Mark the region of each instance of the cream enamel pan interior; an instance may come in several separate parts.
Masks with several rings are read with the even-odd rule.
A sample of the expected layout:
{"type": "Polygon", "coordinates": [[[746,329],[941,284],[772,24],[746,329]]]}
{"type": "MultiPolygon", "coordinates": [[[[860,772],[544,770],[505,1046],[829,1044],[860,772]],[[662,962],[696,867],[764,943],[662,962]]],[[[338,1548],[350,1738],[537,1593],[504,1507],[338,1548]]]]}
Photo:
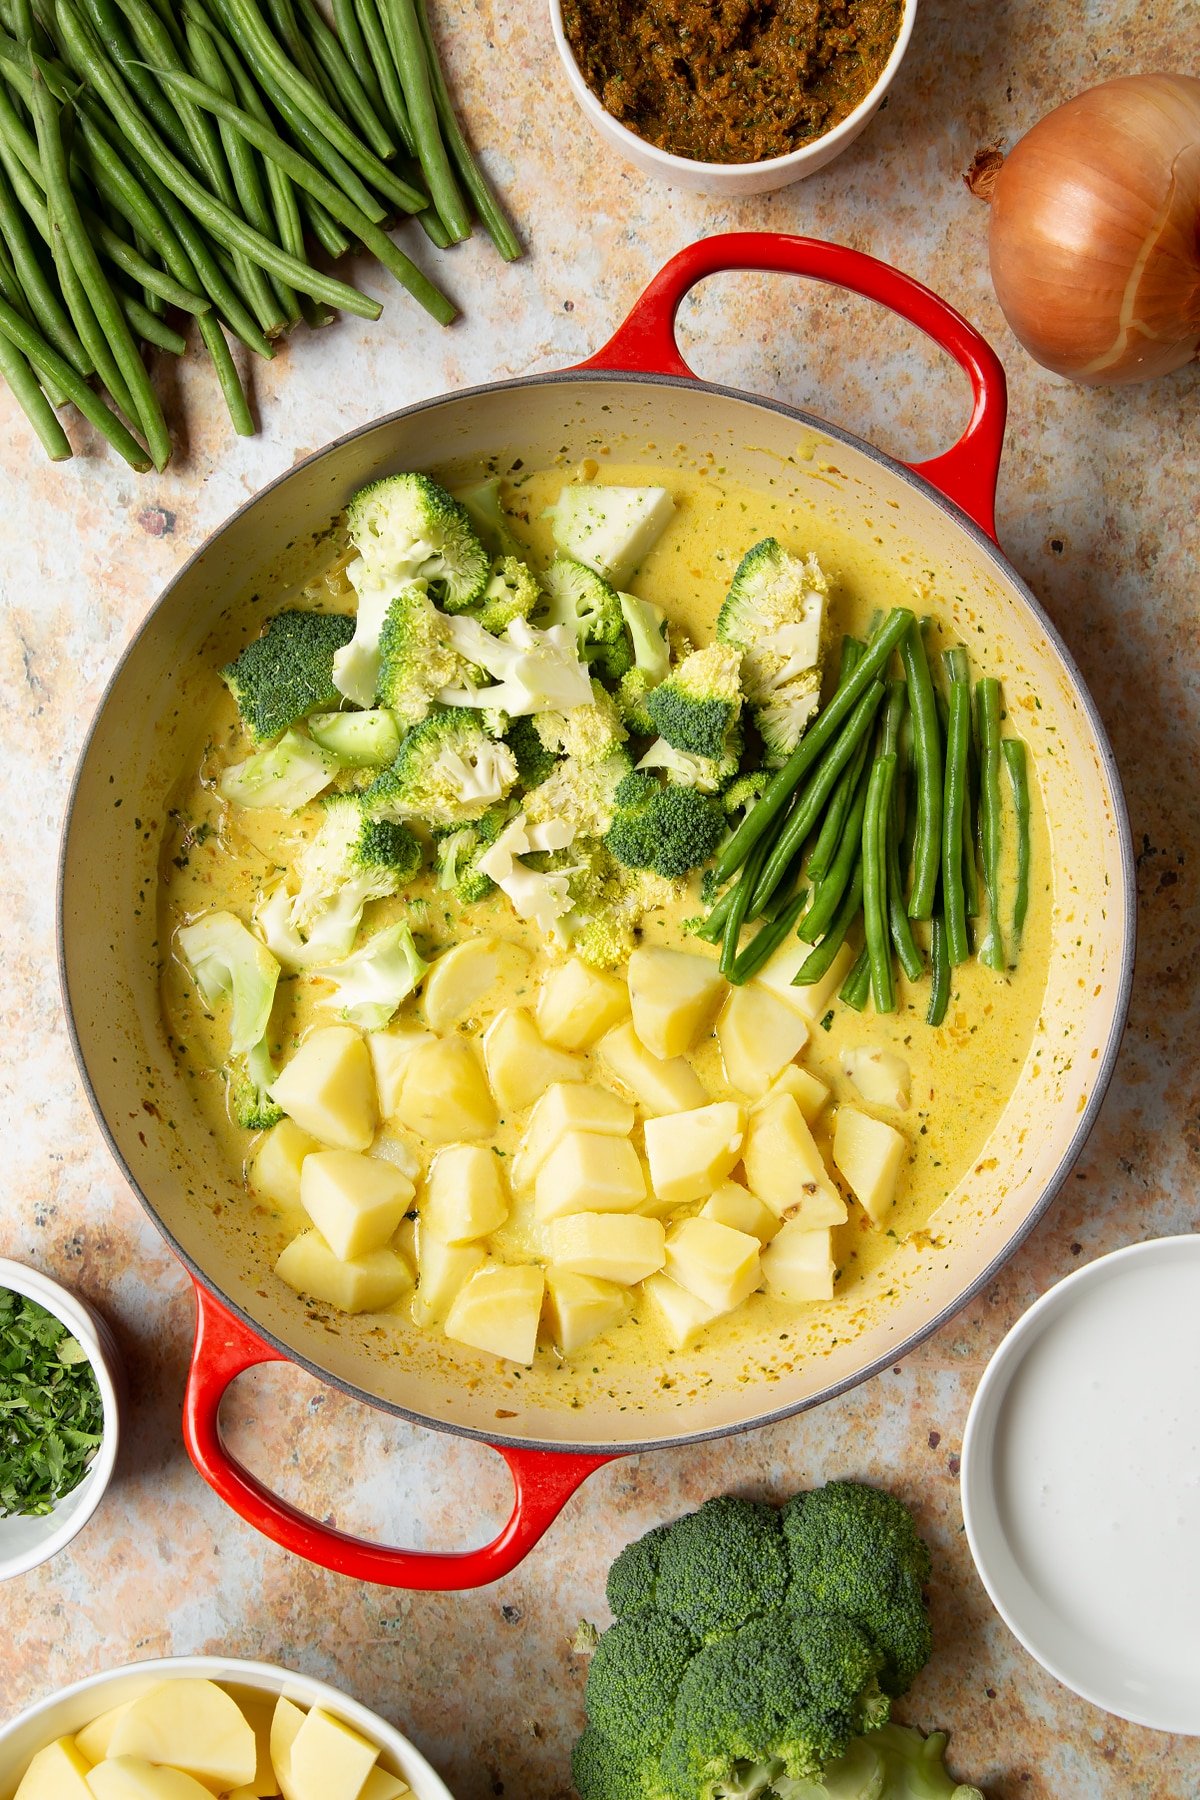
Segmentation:
{"type": "Polygon", "coordinates": [[[95,1109],[133,1186],[188,1265],[262,1336],[316,1373],[409,1418],[498,1441],[605,1450],[693,1438],[759,1423],[819,1402],[895,1359],[957,1309],[990,1276],[1043,1212],[1081,1145],[1111,1071],[1127,1004],[1133,942],[1132,861],[1120,785],[1094,709],[1049,623],[986,536],[906,469],[815,419],[705,383],[581,372],[463,392],[383,420],[300,465],[246,506],[177,577],[129,649],[109,688],[80,768],[66,829],[61,876],[61,954],[69,1017],[95,1109]],[[229,651],[221,620],[231,602],[275,584],[362,483],[401,468],[479,469],[488,458],[567,468],[604,445],[621,461],[710,456],[734,481],[788,495],[799,532],[807,509],[833,509],[950,596],[965,641],[981,629],[1001,650],[1002,671],[1041,700],[1020,722],[1035,761],[1054,847],[1053,943],[1045,1007],[1014,1096],[978,1164],[938,1214],[933,1245],[899,1249],[876,1280],[829,1310],[815,1349],[768,1341],[723,1363],[702,1345],[676,1359],[668,1389],[652,1367],[588,1388],[586,1375],[512,1372],[432,1334],[384,1331],[374,1319],[315,1323],[258,1252],[243,1195],[228,1178],[172,1060],[160,1021],[155,926],[156,867],[168,796],[185,766],[210,702],[213,671],[229,651]]]}

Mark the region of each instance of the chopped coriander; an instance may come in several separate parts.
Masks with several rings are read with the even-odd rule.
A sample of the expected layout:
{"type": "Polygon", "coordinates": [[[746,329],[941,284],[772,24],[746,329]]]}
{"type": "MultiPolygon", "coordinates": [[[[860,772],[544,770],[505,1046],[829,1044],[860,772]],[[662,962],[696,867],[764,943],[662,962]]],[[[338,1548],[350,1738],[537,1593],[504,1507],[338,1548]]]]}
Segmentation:
{"type": "Polygon", "coordinates": [[[0,1288],[0,1516],[43,1516],[80,1484],[102,1439],[103,1401],[86,1351],[58,1318],[27,1297],[0,1288]]]}
{"type": "Polygon", "coordinates": [[[831,1008],[821,1020],[821,1027],[827,1032],[830,1030],[834,1017],[834,1012],[831,1008]]]}

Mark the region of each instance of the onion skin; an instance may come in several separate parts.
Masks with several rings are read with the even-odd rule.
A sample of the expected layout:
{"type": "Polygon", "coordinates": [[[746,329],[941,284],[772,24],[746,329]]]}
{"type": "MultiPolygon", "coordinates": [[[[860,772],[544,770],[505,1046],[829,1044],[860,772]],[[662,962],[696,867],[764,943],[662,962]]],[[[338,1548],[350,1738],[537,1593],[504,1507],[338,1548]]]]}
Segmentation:
{"type": "Polygon", "coordinates": [[[1040,364],[1081,384],[1096,385],[1137,382],[1171,373],[1200,354],[1200,80],[1184,76],[1155,74],[1111,79],[1057,108],[1020,140],[999,173],[992,197],[989,247],[992,278],[999,304],[1019,341],[1040,364]]]}

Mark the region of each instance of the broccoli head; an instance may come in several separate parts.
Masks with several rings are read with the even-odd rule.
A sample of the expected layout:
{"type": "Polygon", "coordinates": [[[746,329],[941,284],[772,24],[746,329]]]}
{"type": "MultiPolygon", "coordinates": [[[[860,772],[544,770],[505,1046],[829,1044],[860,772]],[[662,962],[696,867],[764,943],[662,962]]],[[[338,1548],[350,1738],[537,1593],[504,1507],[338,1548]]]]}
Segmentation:
{"type": "Polygon", "coordinates": [[[734,741],[742,700],[739,678],[741,651],[735,646],[717,643],[689,654],[666,680],[650,693],[645,706],[658,734],[675,749],[720,762],[738,747],[734,741]]]}
{"type": "Polygon", "coordinates": [[[668,879],[680,879],[712,858],[726,828],[721,802],[690,787],[670,783],[662,786],[652,775],[635,773],[622,781],[615,794],[616,812],[605,841],[615,859],[631,869],[648,869],[668,879]]]}
{"type": "Polygon", "coordinates": [[[647,708],[648,697],[656,685],[654,679],[643,670],[635,666],[627,671],[620,679],[615,698],[620,714],[630,731],[641,736],[652,736],[656,730],[647,708]]]}
{"type": "Polygon", "coordinates": [[[604,577],[586,564],[559,554],[542,577],[547,599],[538,623],[543,629],[562,624],[570,626],[581,645],[606,645],[614,643],[623,635],[624,620],[617,592],[604,577]]]}
{"type": "Polygon", "coordinates": [[[437,603],[448,612],[459,612],[472,605],[482,594],[489,575],[489,555],[474,532],[467,510],[429,476],[406,472],[378,481],[355,494],[347,509],[350,537],[376,583],[397,587],[422,580],[437,603]]]}
{"type": "Polygon", "coordinates": [[[228,1111],[235,1124],[246,1130],[263,1132],[282,1120],[283,1110],[270,1096],[269,1089],[277,1078],[278,1073],[273,1064],[267,1043],[263,1038],[244,1055],[232,1058],[226,1069],[226,1090],[228,1111]]]}
{"type": "Polygon", "coordinates": [[[309,713],[335,705],[339,697],[332,678],[335,653],[354,636],[354,619],[344,615],[304,611],[286,611],[273,618],[262,635],[244,648],[237,658],[220,672],[231,691],[246,729],[255,743],[267,743],[309,713]]]}
{"type": "Polygon", "coordinates": [[[513,720],[504,734],[504,741],[515,757],[519,783],[527,790],[537,786],[549,777],[556,765],[557,759],[553,752],[547,748],[535,724],[536,715],[525,714],[513,720]]]}
{"type": "Polygon", "coordinates": [[[655,1611],[620,1620],[602,1636],[591,1660],[584,1698],[589,1720],[602,1735],[618,1741],[643,1756],[663,1750],[681,1684],[698,1651],[698,1645],[682,1624],[660,1612],[655,1611]]]}
{"type": "Polygon", "coordinates": [[[299,886],[291,905],[290,921],[306,940],[316,935],[331,954],[350,952],[366,905],[371,901],[391,897],[414,878],[422,862],[421,843],[407,827],[392,820],[372,817],[358,794],[333,795],[324,803],[322,824],[315,838],[304,847],[297,861],[299,886]]]}
{"type": "Polygon", "coordinates": [[[432,709],[439,691],[464,678],[468,667],[450,640],[444,616],[436,609],[422,585],[412,584],[402,588],[388,606],[379,635],[377,693],[380,704],[394,713],[402,731],[420,723],[432,709]]]}
{"type": "Polygon", "coordinates": [[[627,632],[623,631],[610,642],[584,645],[583,654],[589,668],[595,675],[608,682],[615,684],[634,668],[634,652],[627,632]]]}
{"type": "Polygon", "coordinates": [[[717,619],[717,640],[742,650],[742,685],[756,724],[772,757],[782,762],[794,749],[819,703],[821,655],[829,584],[815,557],[800,558],[786,552],[774,538],[767,538],[748,550],[739,565],[717,619]]]}
{"type": "Polygon", "coordinates": [[[576,1742],[572,1757],[572,1780],[581,1800],[674,1800],[662,1777],[657,1760],[641,1758],[626,1746],[588,1727],[576,1742]]]}
{"type": "Polygon", "coordinates": [[[582,763],[593,763],[604,759],[625,742],[627,734],[615,702],[598,681],[592,681],[592,702],[563,711],[549,711],[534,715],[535,728],[544,747],[555,754],[572,756],[582,763]]]}
{"type": "Polygon", "coordinates": [[[699,1510],[676,1521],[662,1540],[657,1557],[656,1605],[684,1623],[702,1643],[727,1635],[753,1618],[781,1608],[788,1586],[788,1565],[778,1509],[772,1506],[728,1496],[709,1500],[699,1510]]]}
{"type": "Polygon", "coordinates": [[[558,842],[563,849],[577,837],[596,837],[607,831],[613,823],[618,804],[616,794],[631,772],[630,758],[620,747],[595,760],[569,756],[558,761],[552,774],[525,797],[525,813],[531,825],[542,825],[554,820],[570,830],[570,837],[558,842]]]}
{"type": "Polygon", "coordinates": [[[630,1617],[638,1613],[656,1608],[658,1604],[658,1582],[661,1552],[666,1540],[675,1528],[671,1523],[654,1528],[629,1544],[619,1554],[609,1569],[606,1594],[609,1606],[617,1618],[630,1617]]]}
{"type": "Polygon", "coordinates": [[[334,991],[323,1003],[337,1008],[341,1017],[365,1031],[379,1030],[386,1026],[404,999],[418,987],[429,966],[417,951],[408,922],[402,921],[373,934],[357,952],[326,967],[317,968],[313,973],[331,983],[334,991]]]}
{"type": "Polygon", "coordinates": [[[365,790],[362,801],[372,816],[402,819],[415,816],[436,828],[476,819],[503,798],[517,778],[516,760],[506,745],[490,737],[476,712],[466,708],[438,707],[406,735],[394,763],[365,790]]]}

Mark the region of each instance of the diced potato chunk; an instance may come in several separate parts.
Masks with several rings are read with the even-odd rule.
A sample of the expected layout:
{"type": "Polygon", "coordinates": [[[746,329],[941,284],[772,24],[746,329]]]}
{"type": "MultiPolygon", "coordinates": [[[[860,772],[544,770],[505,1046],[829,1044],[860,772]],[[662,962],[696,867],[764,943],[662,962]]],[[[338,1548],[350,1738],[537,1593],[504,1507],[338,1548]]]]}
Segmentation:
{"type": "Polygon", "coordinates": [[[390,1306],[413,1285],[414,1276],[406,1260],[393,1250],[382,1247],[351,1261],[340,1260],[315,1228],[296,1237],[281,1253],[274,1272],[294,1290],[349,1313],[378,1312],[390,1306]]]}
{"type": "Polygon", "coordinates": [[[75,1735],[75,1743],[89,1763],[96,1763],[105,1759],[109,1753],[111,1737],[117,1721],[128,1708],[129,1702],[109,1710],[92,1720],[75,1735]]]}
{"type": "Polygon", "coordinates": [[[757,983],[768,988],[781,1000],[796,1010],[812,1025],[818,1022],[839,990],[854,960],[853,953],[845,943],[839,949],[824,976],[814,983],[807,985],[792,985],[792,979],[813,947],[790,935],[754,978],[757,983]]]}
{"type": "Polygon", "coordinates": [[[659,1220],[642,1216],[592,1212],[556,1219],[551,1226],[551,1261],[561,1268],[628,1286],[663,1268],[666,1253],[664,1228],[659,1220]]]}
{"type": "Polygon", "coordinates": [[[713,1308],[728,1312],[741,1304],[758,1286],[761,1280],[759,1239],[710,1218],[696,1217],[678,1222],[667,1236],[665,1274],[713,1308]]]}
{"type": "Polygon", "coordinates": [[[880,1224],[894,1202],[899,1173],[908,1147],[905,1138],[890,1125],[850,1107],[843,1106],[838,1109],[833,1138],[833,1159],[857,1199],[874,1223],[880,1224]]]}
{"type": "Polygon", "coordinates": [[[348,1151],[317,1151],[306,1158],[301,1172],[301,1202],[309,1217],[337,1258],[347,1262],[382,1247],[394,1234],[415,1195],[414,1184],[389,1162],[348,1151]]]}
{"type": "Polygon", "coordinates": [[[492,1149],[477,1145],[456,1145],[440,1150],[432,1165],[421,1215],[423,1224],[447,1245],[458,1246],[487,1235],[507,1219],[509,1207],[498,1160],[492,1149]]]}
{"type": "Polygon", "coordinates": [[[645,1114],[656,1115],[675,1113],[702,1106],[708,1097],[696,1073],[686,1061],[679,1057],[664,1060],[650,1053],[638,1039],[632,1024],[626,1024],[607,1034],[598,1047],[598,1055],[609,1070],[632,1091],[637,1102],[645,1114]]]}
{"type": "Polygon", "coordinates": [[[488,1138],[494,1134],[498,1120],[495,1106],[475,1049],[461,1038],[451,1038],[426,1045],[414,1052],[407,1069],[397,1114],[400,1123],[427,1141],[439,1144],[488,1138]]]}
{"type": "Polygon", "coordinates": [[[829,1098],[829,1087],[809,1070],[797,1064],[790,1064],[775,1080],[766,1094],[756,1105],[763,1105],[783,1094],[790,1094],[795,1100],[805,1120],[810,1126],[814,1124],[829,1098]]]}
{"type": "Polygon", "coordinates": [[[533,1108],[521,1145],[513,1160],[512,1179],[516,1190],[532,1185],[546,1158],[569,1131],[584,1131],[609,1136],[628,1136],[633,1128],[635,1117],[632,1105],[599,1084],[556,1084],[551,1086],[533,1108]]]}
{"type": "Polygon", "coordinates": [[[493,1009],[497,990],[528,979],[531,963],[530,955],[515,944],[492,937],[476,937],[462,941],[436,959],[424,982],[423,999],[425,1016],[433,1031],[446,1032],[468,1017],[479,1019],[493,1009]]]}
{"type": "Polygon", "coordinates": [[[726,1072],[732,1085],[753,1098],[761,1097],[808,1041],[808,1025],[801,1015],[770,992],[750,983],[733,989],[718,1021],[717,1032],[726,1072]]]}
{"type": "Polygon", "coordinates": [[[483,1264],[460,1291],[451,1306],[444,1326],[447,1336],[470,1347],[519,1364],[529,1364],[533,1361],[544,1292],[543,1270],[532,1266],[513,1266],[490,1261],[483,1264]]]}
{"type": "Polygon", "coordinates": [[[687,1349],[706,1326],[722,1315],[722,1309],[715,1309],[665,1275],[656,1273],[644,1282],[643,1291],[651,1302],[672,1347],[678,1350],[687,1349]]]}
{"type": "Polygon", "coordinates": [[[769,1242],[780,1229],[780,1221],[774,1212],[761,1200],[738,1182],[727,1180],[717,1186],[701,1208],[700,1216],[713,1219],[722,1224],[755,1237],[761,1243],[769,1242]]]}
{"type": "Polygon", "coordinates": [[[307,1714],[290,1747],[290,1780],[295,1800],[356,1800],[370,1771],[377,1761],[378,1748],[350,1727],[320,1707],[313,1707],[307,1714]]]}
{"type": "Polygon", "coordinates": [[[306,1716],[306,1712],[281,1695],[276,1704],[270,1729],[270,1751],[272,1764],[285,1800],[295,1800],[291,1782],[291,1749],[306,1716]]]}
{"type": "Polygon", "coordinates": [[[486,1253],[477,1245],[452,1246],[444,1243],[423,1226],[418,1235],[418,1285],[412,1308],[414,1320],[421,1325],[429,1325],[444,1317],[459,1292],[484,1261],[486,1253]]]}
{"type": "Polygon", "coordinates": [[[646,1149],[655,1196],[667,1206],[681,1205],[708,1195],[736,1164],[741,1152],[745,1120],[742,1108],[734,1101],[721,1101],[690,1111],[647,1120],[644,1128],[646,1149]]]}
{"type": "Polygon", "coordinates": [[[535,1182],[535,1208],[538,1219],[549,1221],[580,1212],[632,1212],[646,1199],[645,1177],[635,1149],[628,1140],[592,1132],[567,1132],[543,1163],[535,1182]]]}
{"type": "Polygon", "coordinates": [[[776,1237],[762,1254],[762,1269],[768,1293],[785,1300],[799,1302],[831,1299],[834,1293],[835,1269],[830,1228],[807,1230],[801,1221],[793,1220],[784,1224],[776,1237]]]}
{"type": "Polygon", "coordinates": [[[411,1792],[407,1784],[389,1772],[377,1766],[369,1774],[357,1800],[396,1800],[411,1792]]]}
{"type": "Polygon", "coordinates": [[[109,1758],[131,1757],[172,1766],[219,1790],[251,1782],[257,1769],[257,1749],[254,1733],[233,1698],[211,1680],[186,1678],[161,1682],[133,1701],[114,1725],[109,1742],[109,1758]]]}
{"type": "Polygon", "coordinates": [[[846,1205],[829,1176],[820,1153],[793,1097],[784,1094],[751,1112],[746,1133],[744,1161],[747,1184],[782,1220],[800,1219],[808,1230],[843,1222],[848,1215],[846,1205]]]}
{"type": "Polygon", "coordinates": [[[250,1185],[255,1192],[285,1209],[297,1209],[300,1205],[300,1178],[301,1166],[306,1156],[320,1148],[317,1140],[301,1129],[292,1119],[285,1117],[266,1133],[252,1161],[250,1172],[250,1185]]]}
{"type": "Polygon", "coordinates": [[[569,1270],[552,1266],[546,1271],[547,1299],[547,1322],[556,1343],[564,1355],[574,1355],[621,1321],[626,1308],[627,1298],[625,1290],[615,1284],[569,1270]]]}
{"type": "Polygon", "coordinates": [[[384,1126],[376,1135],[369,1152],[371,1156],[390,1164],[408,1179],[415,1183],[421,1171],[421,1160],[410,1140],[400,1132],[384,1126]]]}
{"type": "Polygon", "coordinates": [[[522,1008],[510,1007],[499,1013],[486,1033],[483,1042],[485,1064],[494,1096],[505,1113],[517,1112],[533,1104],[554,1083],[583,1081],[585,1074],[584,1066],[578,1059],[545,1044],[539,1035],[528,1012],[522,1008]]]}
{"type": "Polygon", "coordinates": [[[348,1025],[337,1025],[311,1030],[270,1089],[271,1096],[300,1127],[322,1143],[335,1148],[365,1151],[375,1135],[377,1120],[376,1094],[370,1054],[359,1033],[348,1025]]]}
{"type": "Polygon", "coordinates": [[[543,983],[536,1007],[536,1026],[546,1042],[568,1051],[588,1050],[628,1015],[630,1002],[627,985],[617,977],[589,966],[576,957],[550,970],[543,983]]]}
{"type": "Polygon", "coordinates": [[[634,1029],[643,1047],[662,1060],[677,1057],[689,1051],[712,1022],[728,988],[716,962],[700,955],[654,945],[635,949],[628,960],[628,982],[634,1029]]]}
{"type": "Polygon", "coordinates": [[[906,1109],[909,1103],[910,1071],[908,1063],[896,1054],[877,1047],[861,1046],[842,1050],[840,1057],[842,1069],[864,1100],[871,1104],[906,1109]]]}
{"type": "Polygon", "coordinates": [[[399,1109],[401,1092],[410,1057],[417,1049],[434,1042],[433,1033],[408,1024],[368,1033],[367,1043],[375,1077],[380,1118],[391,1119],[399,1109]]]}
{"type": "Polygon", "coordinates": [[[257,1764],[254,1778],[242,1788],[231,1790],[229,1800],[234,1800],[240,1795],[246,1800],[258,1800],[279,1794],[279,1784],[274,1772],[270,1754],[270,1737],[276,1701],[275,1697],[265,1692],[238,1698],[239,1707],[255,1735],[257,1764]]]}
{"type": "Polygon", "coordinates": [[[92,1800],[92,1792],[85,1779],[90,1765],[89,1761],[70,1737],[63,1737],[37,1752],[30,1762],[16,1791],[15,1800],[92,1800]]]}
{"type": "Polygon", "coordinates": [[[211,1800],[212,1791],[189,1774],[172,1767],[157,1765],[142,1757],[122,1755],[108,1758],[89,1771],[86,1780],[93,1800],[211,1800]]]}

